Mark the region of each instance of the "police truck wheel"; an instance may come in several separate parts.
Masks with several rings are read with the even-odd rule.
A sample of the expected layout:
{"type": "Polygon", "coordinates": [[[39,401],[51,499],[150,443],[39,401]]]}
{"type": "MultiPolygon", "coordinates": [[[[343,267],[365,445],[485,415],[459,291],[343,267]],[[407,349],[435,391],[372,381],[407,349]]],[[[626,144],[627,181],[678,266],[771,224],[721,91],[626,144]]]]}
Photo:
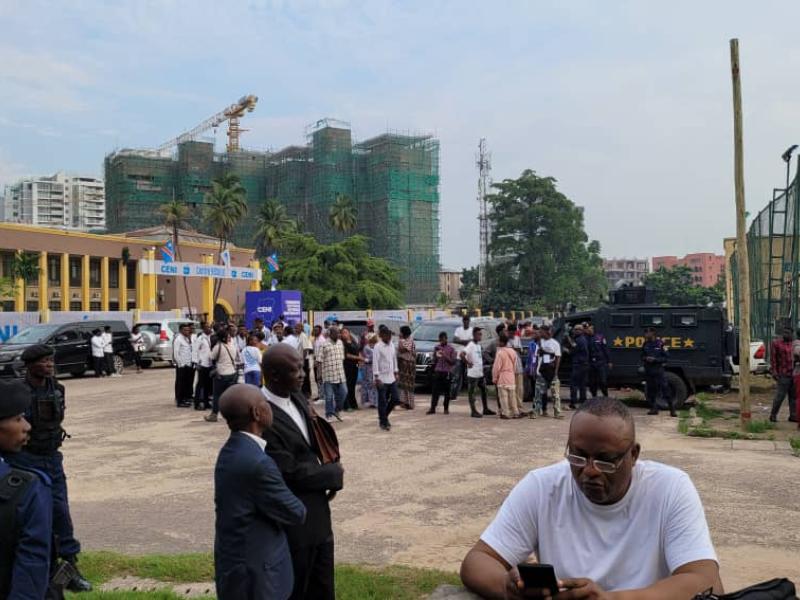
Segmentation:
{"type": "MultiPolygon", "coordinates": [[[[686,384],[681,377],[674,373],[670,372],[666,372],[665,377],[668,389],[672,396],[674,409],[679,410],[683,407],[688,395],[688,390],[686,384]]],[[[668,406],[667,400],[659,395],[658,404],[660,409],[667,410],[668,406]]]]}
{"type": "Polygon", "coordinates": [[[119,375],[122,375],[124,370],[124,362],[121,356],[117,355],[113,355],[113,362],[114,372],[119,375]]]}

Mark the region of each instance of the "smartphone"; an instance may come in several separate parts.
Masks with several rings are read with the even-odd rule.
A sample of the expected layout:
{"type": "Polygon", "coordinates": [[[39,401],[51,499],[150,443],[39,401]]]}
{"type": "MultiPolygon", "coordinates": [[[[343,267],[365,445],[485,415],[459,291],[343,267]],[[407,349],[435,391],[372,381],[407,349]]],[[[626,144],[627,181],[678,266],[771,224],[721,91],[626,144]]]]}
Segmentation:
{"type": "Polygon", "coordinates": [[[553,597],[559,592],[558,585],[553,566],[548,564],[519,564],[517,568],[524,583],[526,589],[548,589],[553,597]]]}

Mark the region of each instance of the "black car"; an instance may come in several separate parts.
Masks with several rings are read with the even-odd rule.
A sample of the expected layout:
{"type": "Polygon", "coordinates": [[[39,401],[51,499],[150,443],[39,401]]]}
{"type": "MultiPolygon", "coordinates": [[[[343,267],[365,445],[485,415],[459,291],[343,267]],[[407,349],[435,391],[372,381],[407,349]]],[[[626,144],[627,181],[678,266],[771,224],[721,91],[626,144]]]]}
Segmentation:
{"type": "MultiPolygon", "coordinates": [[[[430,387],[432,383],[434,362],[433,355],[434,349],[438,342],[438,337],[441,332],[445,332],[448,337],[448,343],[453,346],[459,355],[465,346],[454,341],[456,329],[462,325],[461,319],[451,318],[421,321],[412,333],[416,349],[416,382],[418,386],[430,387]]],[[[487,348],[495,344],[497,336],[495,329],[500,320],[485,318],[487,319],[473,319],[472,326],[481,327],[483,335],[481,345],[484,350],[484,370],[490,369],[491,365],[487,359],[485,352],[487,348]]],[[[455,397],[464,385],[462,368],[459,360],[452,372],[451,387],[451,397],[455,397]]]]}
{"type": "Polygon", "coordinates": [[[45,324],[35,325],[25,329],[0,346],[0,377],[24,377],[24,365],[20,357],[24,350],[33,344],[47,344],[55,348],[55,369],[57,375],[68,373],[74,376],[81,376],[88,370],[92,369],[92,362],[90,340],[93,330],[98,329],[103,330],[105,326],[111,326],[114,367],[117,373],[122,373],[124,366],[133,362],[133,349],[130,342],[130,331],[124,321],[108,321],[89,320],[59,324],[45,324]]]}

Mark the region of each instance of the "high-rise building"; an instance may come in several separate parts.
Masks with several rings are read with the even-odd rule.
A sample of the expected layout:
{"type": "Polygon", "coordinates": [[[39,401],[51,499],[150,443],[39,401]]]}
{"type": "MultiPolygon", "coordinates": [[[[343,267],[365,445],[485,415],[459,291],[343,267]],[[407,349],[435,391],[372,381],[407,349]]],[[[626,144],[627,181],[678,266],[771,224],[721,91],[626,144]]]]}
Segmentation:
{"type": "Polygon", "coordinates": [[[716,285],[725,271],[725,257],[722,255],[718,255],[710,253],[700,253],[688,254],[681,258],[674,256],[665,256],[653,257],[653,270],[656,271],[663,267],[666,269],[671,269],[677,266],[687,266],[692,272],[693,283],[700,286],[709,287],[716,285]]]}
{"type": "Polygon", "coordinates": [[[79,230],[84,231],[105,229],[105,196],[103,180],[84,176],[69,176],[61,171],[51,176],[31,177],[24,178],[6,187],[0,213],[2,220],[8,222],[79,230]]]}
{"type": "Polygon", "coordinates": [[[638,285],[642,284],[644,278],[649,272],[649,261],[645,258],[612,258],[610,259],[603,259],[603,267],[608,283],[609,289],[615,289],[623,285],[638,285]]]}
{"type": "Polygon", "coordinates": [[[205,233],[210,230],[202,217],[204,197],[214,179],[226,174],[236,174],[247,193],[248,215],[236,228],[233,240],[240,246],[253,247],[258,213],[265,200],[274,199],[282,203],[290,214],[301,222],[303,228],[325,244],[355,233],[366,235],[372,255],[385,258],[399,267],[407,301],[413,303],[433,302],[439,291],[439,141],[432,136],[388,133],[360,142],[353,142],[349,123],[325,118],[308,128],[306,145],[289,147],[273,152],[238,151],[215,154],[212,142],[190,141],[179,144],[175,156],[164,156],[152,151],[121,150],[108,155],[105,160],[108,229],[112,233],[155,226],[164,223],[157,207],[174,198],[184,202],[191,208],[187,224],[205,233]],[[353,232],[337,232],[330,223],[330,210],[339,195],[350,197],[357,210],[357,221],[353,232]]]}

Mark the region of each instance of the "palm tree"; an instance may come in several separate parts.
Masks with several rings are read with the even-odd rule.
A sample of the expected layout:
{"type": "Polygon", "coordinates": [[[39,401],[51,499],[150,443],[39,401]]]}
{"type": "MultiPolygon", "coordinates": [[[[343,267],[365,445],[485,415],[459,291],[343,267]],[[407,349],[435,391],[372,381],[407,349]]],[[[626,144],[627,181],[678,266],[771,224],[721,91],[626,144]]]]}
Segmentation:
{"type": "MultiPolygon", "coordinates": [[[[174,199],[164,204],[159,207],[159,211],[164,218],[165,225],[172,230],[173,243],[176,257],[178,261],[182,261],[181,252],[179,242],[179,230],[186,222],[189,216],[190,209],[184,202],[174,199]]],[[[185,276],[182,276],[184,290],[190,319],[192,316],[192,304],[190,300],[187,281],[185,276]]]]}
{"type": "Polygon", "coordinates": [[[345,195],[338,195],[330,210],[329,217],[330,225],[337,231],[343,234],[350,232],[355,228],[357,221],[357,211],[352,199],[345,195]]]}
{"type": "MultiPolygon", "coordinates": [[[[247,212],[247,205],[246,192],[237,175],[229,173],[212,181],[212,189],[204,195],[205,209],[204,218],[210,229],[219,240],[218,259],[221,263],[221,255],[229,242],[235,228],[247,212]]],[[[214,301],[215,305],[221,290],[222,279],[217,279],[214,283],[214,301]]]]}
{"type": "MultiPolygon", "coordinates": [[[[13,286],[16,286],[17,281],[22,280],[23,303],[27,304],[27,297],[26,290],[28,281],[37,279],[40,271],[38,256],[32,253],[22,252],[17,252],[12,260],[10,272],[13,286]]],[[[40,302],[46,301],[46,299],[40,298],[40,302]]],[[[23,310],[27,307],[23,304],[23,310]]]]}
{"type": "Polygon", "coordinates": [[[284,205],[275,199],[267,199],[262,205],[257,216],[257,226],[254,240],[259,254],[263,256],[270,254],[279,248],[283,237],[288,233],[295,233],[298,229],[297,221],[290,217],[284,205]]]}

